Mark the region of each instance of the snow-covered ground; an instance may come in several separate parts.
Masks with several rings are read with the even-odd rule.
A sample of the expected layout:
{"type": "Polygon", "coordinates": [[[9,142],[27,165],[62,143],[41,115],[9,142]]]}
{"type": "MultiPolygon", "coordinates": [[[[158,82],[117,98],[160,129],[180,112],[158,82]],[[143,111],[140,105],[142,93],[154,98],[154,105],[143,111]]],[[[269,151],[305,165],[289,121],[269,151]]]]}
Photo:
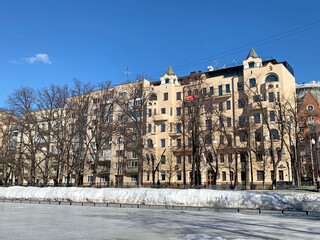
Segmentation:
{"type": "Polygon", "coordinates": [[[195,211],[183,211],[140,209],[96,207],[40,204],[18,203],[6,203],[0,202],[0,239],[13,240],[43,240],[59,240],[64,239],[73,240],[120,239],[150,239],[154,240],[161,239],[179,240],[208,239],[314,239],[320,239],[320,222],[319,218],[304,215],[276,214],[245,214],[233,212],[195,211]]]}
{"type": "Polygon", "coordinates": [[[159,205],[192,206],[229,208],[280,209],[300,210],[309,211],[320,211],[320,193],[301,191],[229,191],[207,190],[203,189],[199,190],[191,189],[149,189],[145,188],[135,189],[103,188],[99,189],[91,188],[61,187],[57,188],[53,187],[44,188],[28,187],[19,187],[0,188],[0,199],[22,199],[41,200],[62,201],[85,202],[108,203],[119,203],[136,204],[159,205]]]}

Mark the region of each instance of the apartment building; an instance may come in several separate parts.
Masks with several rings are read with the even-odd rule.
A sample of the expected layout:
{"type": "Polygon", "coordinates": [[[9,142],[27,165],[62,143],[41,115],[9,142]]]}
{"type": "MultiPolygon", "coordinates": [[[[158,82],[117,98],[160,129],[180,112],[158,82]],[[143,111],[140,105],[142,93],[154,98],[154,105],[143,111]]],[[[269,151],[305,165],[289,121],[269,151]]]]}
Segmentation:
{"type": "Polygon", "coordinates": [[[25,162],[23,170],[24,184],[30,183],[31,178],[34,183],[52,184],[95,185],[103,186],[169,184],[216,185],[232,186],[250,184],[254,185],[270,185],[274,175],[278,181],[288,182],[292,180],[290,155],[283,142],[288,141],[288,131],[283,129],[281,123],[289,118],[282,112],[286,104],[294,103],[295,81],[292,68],[287,62],[278,62],[274,59],[263,61],[252,48],[242,65],[205,72],[193,72],[187,76],[178,77],[170,65],[159,81],[152,82],[145,79],[130,83],[113,86],[105,86],[97,90],[80,91],[67,99],[63,107],[55,111],[43,110],[33,114],[37,116],[27,140],[25,131],[22,139],[25,147],[34,138],[37,147],[32,154],[29,147],[23,151],[25,162]]]}
{"type": "Polygon", "coordinates": [[[248,179],[256,185],[261,185],[263,181],[267,184],[272,184],[273,166],[270,155],[281,155],[281,159],[277,164],[277,181],[292,181],[288,151],[281,144],[281,138],[278,127],[279,120],[276,103],[284,99],[290,103],[294,103],[295,81],[292,68],[285,62],[279,63],[275,60],[263,61],[252,48],[247,58],[243,61],[244,65],[207,72],[194,72],[187,76],[178,78],[170,66],[158,82],[151,83],[149,100],[147,107],[147,131],[145,137],[146,147],[144,151],[146,158],[144,169],[144,183],[168,183],[187,184],[191,182],[192,178],[198,178],[197,184],[231,184],[235,181],[243,185],[246,180],[246,174],[249,174],[248,179]],[[199,173],[193,173],[196,167],[199,173]],[[250,158],[247,163],[245,158],[250,158]]]}

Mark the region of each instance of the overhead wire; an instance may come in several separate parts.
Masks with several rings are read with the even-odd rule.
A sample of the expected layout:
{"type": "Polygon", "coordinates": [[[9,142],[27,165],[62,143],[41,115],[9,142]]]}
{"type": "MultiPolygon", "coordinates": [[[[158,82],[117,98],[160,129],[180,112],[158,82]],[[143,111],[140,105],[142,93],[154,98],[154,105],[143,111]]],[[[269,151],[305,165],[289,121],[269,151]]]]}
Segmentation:
{"type": "MultiPolygon", "coordinates": [[[[232,55],[236,53],[241,52],[245,50],[249,47],[255,46],[255,47],[270,43],[290,36],[298,34],[302,32],[310,30],[315,28],[320,27],[320,20],[318,20],[311,23],[306,24],[302,26],[291,29],[287,31],[270,36],[263,39],[258,40],[241,46],[218,53],[201,59],[185,64],[175,67],[175,71],[179,71],[184,69],[203,64],[210,60],[228,56],[232,55]]],[[[147,74],[150,76],[157,76],[164,73],[162,72],[151,74],[147,74]]]]}

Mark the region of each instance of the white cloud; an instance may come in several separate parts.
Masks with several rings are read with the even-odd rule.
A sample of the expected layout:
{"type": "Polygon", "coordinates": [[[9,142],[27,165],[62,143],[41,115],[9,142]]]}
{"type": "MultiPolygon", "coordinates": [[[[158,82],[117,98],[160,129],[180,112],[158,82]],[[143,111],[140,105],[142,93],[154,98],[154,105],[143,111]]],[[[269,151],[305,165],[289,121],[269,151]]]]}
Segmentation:
{"type": "Polygon", "coordinates": [[[36,54],[34,54],[36,55],[28,58],[24,58],[24,61],[30,64],[32,64],[36,62],[42,62],[48,64],[52,64],[52,63],[49,59],[49,58],[48,54],[40,53],[36,54]]]}
{"type": "Polygon", "coordinates": [[[21,64],[21,62],[14,60],[10,60],[9,63],[14,64],[21,64]]]}

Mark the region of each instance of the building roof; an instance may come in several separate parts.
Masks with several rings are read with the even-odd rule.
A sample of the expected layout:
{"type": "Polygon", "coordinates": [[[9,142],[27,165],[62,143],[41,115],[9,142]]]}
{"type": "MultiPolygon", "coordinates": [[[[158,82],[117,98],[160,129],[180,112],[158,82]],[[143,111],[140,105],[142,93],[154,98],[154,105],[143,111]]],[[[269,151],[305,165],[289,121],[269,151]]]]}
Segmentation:
{"type": "Polygon", "coordinates": [[[258,56],[254,49],[252,47],[247,57],[247,59],[250,57],[254,58],[258,58],[258,56]]]}
{"type": "Polygon", "coordinates": [[[173,70],[170,64],[165,74],[170,75],[176,75],[173,70]]]}

